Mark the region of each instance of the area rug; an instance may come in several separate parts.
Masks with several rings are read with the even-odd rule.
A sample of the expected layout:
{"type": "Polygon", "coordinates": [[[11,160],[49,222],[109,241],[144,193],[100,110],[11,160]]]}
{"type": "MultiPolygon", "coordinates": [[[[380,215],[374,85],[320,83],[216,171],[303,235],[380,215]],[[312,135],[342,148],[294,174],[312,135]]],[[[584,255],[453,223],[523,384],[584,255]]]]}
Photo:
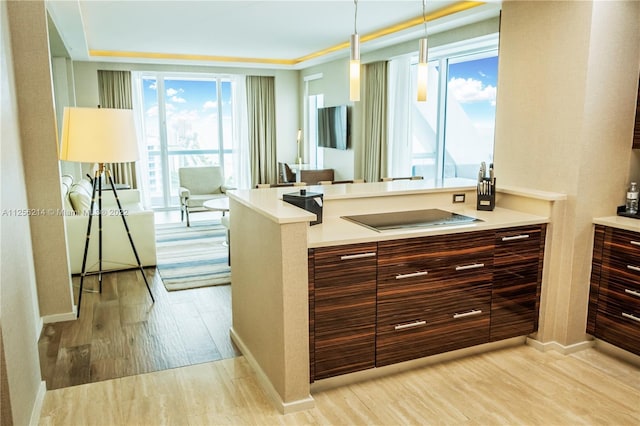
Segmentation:
{"type": "Polygon", "coordinates": [[[230,266],[228,264],[228,248],[225,244],[226,238],[226,228],[217,221],[206,221],[192,222],[190,228],[184,223],[160,224],[156,226],[157,268],[167,291],[171,291],[226,284],[230,284],[231,280],[230,266]]]}

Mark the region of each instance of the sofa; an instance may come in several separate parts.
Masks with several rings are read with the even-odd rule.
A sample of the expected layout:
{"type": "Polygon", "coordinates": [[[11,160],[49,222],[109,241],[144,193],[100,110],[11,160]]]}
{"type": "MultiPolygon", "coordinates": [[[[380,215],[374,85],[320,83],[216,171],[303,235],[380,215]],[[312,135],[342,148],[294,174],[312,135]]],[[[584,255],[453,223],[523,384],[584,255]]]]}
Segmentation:
{"type": "MultiPolygon", "coordinates": [[[[61,187],[63,198],[69,261],[72,274],[81,274],[82,264],[85,246],[92,190],[92,183],[88,178],[75,182],[71,176],[66,175],[61,178],[61,187]]],[[[110,271],[137,268],[138,264],[130,244],[113,192],[108,184],[103,184],[102,195],[102,240],[103,258],[102,271],[110,271]]],[[[157,262],[156,251],[154,213],[150,210],[143,209],[139,191],[134,189],[117,191],[117,193],[142,266],[155,266],[157,262]]],[[[91,272],[98,271],[99,216],[93,216],[92,226],[86,271],[91,272]]],[[[98,196],[96,192],[95,211],[98,207],[98,196]]]]}

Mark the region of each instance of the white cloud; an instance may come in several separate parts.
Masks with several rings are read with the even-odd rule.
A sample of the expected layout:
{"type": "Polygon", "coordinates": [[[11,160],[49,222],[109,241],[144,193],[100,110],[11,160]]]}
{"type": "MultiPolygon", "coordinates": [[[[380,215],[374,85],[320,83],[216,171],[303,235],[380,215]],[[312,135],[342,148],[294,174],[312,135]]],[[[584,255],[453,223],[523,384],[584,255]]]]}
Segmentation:
{"type": "Polygon", "coordinates": [[[215,101],[208,101],[204,103],[203,108],[204,109],[213,109],[217,108],[217,102],[215,101]]]}
{"type": "Polygon", "coordinates": [[[179,93],[179,91],[175,89],[170,88],[166,90],[166,92],[167,96],[171,97],[179,93]]]}
{"type": "Polygon", "coordinates": [[[153,81],[149,86],[148,88],[154,90],[158,89],[157,88],[157,82],[155,81],[153,81]]]}
{"type": "Polygon", "coordinates": [[[147,109],[146,113],[147,117],[158,117],[158,107],[159,106],[155,105],[147,109]]]}
{"type": "Polygon", "coordinates": [[[462,78],[454,78],[448,82],[448,88],[450,92],[457,101],[461,103],[467,103],[488,101],[495,105],[496,93],[496,87],[489,85],[484,87],[481,81],[470,78],[466,79],[462,78]]]}
{"type": "Polygon", "coordinates": [[[172,96],[171,98],[171,102],[178,103],[186,103],[186,100],[183,98],[176,96],[172,96]]]}

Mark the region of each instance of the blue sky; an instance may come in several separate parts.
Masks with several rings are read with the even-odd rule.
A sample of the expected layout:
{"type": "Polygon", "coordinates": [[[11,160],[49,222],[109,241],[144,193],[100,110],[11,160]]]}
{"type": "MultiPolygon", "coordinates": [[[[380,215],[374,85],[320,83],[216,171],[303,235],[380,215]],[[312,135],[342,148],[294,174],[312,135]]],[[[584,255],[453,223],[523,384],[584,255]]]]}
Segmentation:
{"type": "MultiPolygon", "coordinates": [[[[185,79],[181,80],[171,79],[165,79],[165,98],[168,106],[167,111],[168,114],[178,111],[187,112],[192,116],[205,116],[217,112],[217,101],[218,99],[215,80],[191,80],[185,79]]],[[[145,79],[143,88],[144,96],[144,108],[147,113],[152,115],[157,114],[157,88],[154,80],[149,79],[145,79]]],[[[231,102],[231,84],[227,82],[223,82],[222,87],[222,102],[227,105],[231,102]]]]}
{"type": "Polygon", "coordinates": [[[498,56],[456,63],[449,66],[449,83],[448,85],[449,95],[457,99],[467,114],[474,122],[481,123],[494,122],[495,118],[495,107],[497,80],[498,62],[498,56]]]}

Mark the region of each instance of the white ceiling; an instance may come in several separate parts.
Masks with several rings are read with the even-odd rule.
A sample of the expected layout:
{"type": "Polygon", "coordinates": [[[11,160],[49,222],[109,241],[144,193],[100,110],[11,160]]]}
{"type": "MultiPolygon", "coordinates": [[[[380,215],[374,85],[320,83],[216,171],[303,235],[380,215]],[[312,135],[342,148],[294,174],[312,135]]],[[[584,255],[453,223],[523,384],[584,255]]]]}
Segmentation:
{"type": "MultiPolygon", "coordinates": [[[[355,8],[353,0],[225,1],[217,0],[182,1],[160,0],[47,0],[47,8],[70,57],[75,60],[90,61],[112,61],[211,64],[280,67],[298,69],[348,55],[348,48],[342,48],[318,58],[300,61],[305,56],[348,42],[350,34],[354,32],[354,18],[355,8]],[[129,53],[109,53],[114,56],[99,56],[89,53],[95,50],[129,53]],[[205,57],[187,58],[181,55],[204,55],[205,57]],[[150,54],[157,54],[159,58],[149,58],[150,54]]],[[[422,17],[422,0],[358,0],[357,30],[361,38],[370,33],[422,17]]],[[[496,16],[499,12],[501,2],[491,1],[468,10],[430,21],[427,26],[430,34],[496,16]]],[[[424,25],[417,25],[361,44],[361,52],[420,37],[424,34],[424,25]]],[[[456,0],[427,0],[426,15],[464,2],[456,0]]]]}

